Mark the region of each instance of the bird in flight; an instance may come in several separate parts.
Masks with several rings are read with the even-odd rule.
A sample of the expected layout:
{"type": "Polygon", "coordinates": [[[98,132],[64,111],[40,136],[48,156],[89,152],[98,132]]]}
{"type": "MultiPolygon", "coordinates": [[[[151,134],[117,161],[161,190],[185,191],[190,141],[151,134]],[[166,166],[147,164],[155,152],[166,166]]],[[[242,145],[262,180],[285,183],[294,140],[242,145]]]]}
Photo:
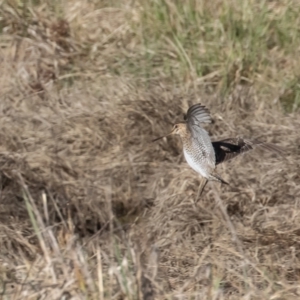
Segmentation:
{"type": "Polygon", "coordinates": [[[208,109],[199,103],[191,106],[188,110],[184,118],[184,122],[175,124],[171,132],[164,136],[154,139],[153,142],[170,135],[179,135],[182,140],[184,157],[191,168],[202,176],[203,180],[201,181],[199,197],[201,195],[208,181],[216,181],[224,184],[228,184],[215,171],[217,165],[258,147],[275,152],[282,155],[283,151],[278,147],[272,144],[259,141],[240,138],[229,138],[218,141],[212,142],[206,130],[201,125],[201,123],[211,123],[212,120],[208,109]]]}

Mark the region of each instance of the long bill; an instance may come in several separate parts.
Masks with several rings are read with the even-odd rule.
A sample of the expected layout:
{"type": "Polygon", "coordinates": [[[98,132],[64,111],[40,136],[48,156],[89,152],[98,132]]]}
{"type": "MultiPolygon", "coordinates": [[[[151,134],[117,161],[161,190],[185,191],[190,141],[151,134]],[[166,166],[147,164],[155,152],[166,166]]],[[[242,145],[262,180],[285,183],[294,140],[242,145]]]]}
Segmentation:
{"type": "Polygon", "coordinates": [[[154,142],[168,136],[172,134],[172,132],[168,134],[157,138],[152,140],[152,142],[154,142]]]}

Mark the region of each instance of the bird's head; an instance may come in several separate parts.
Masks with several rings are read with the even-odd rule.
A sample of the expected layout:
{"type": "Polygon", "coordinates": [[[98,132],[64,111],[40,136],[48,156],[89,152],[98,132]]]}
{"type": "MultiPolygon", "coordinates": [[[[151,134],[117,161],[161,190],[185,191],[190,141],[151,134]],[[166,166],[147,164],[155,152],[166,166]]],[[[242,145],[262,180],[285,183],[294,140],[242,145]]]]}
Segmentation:
{"type": "Polygon", "coordinates": [[[184,135],[184,134],[186,130],[186,124],[184,123],[178,123],[174,125],[170,134],[178,135],[180,136],[184,135]]]}
{"type": "Polygon", "coordinates": [[[186,130],[186,124],[184,123],[178,123],[174,125],[171,132],[168,134],[160,137],[153,140],[153,142],[163,138],[170,135],[176,135],[183,136],[186,130]]]}

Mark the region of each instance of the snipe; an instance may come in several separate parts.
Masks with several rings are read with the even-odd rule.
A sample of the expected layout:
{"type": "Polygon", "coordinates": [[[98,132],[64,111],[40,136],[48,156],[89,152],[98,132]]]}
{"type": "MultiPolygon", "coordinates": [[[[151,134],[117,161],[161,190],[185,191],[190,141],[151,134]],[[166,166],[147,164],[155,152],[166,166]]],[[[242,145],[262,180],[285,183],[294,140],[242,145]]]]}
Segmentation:
{"type": "Polygon", "coordinates": [[[183,144],[183,151],[185,159],[192,169],[193,169],[205,179],[201,181],[200,190],[200,196],[208,181],[216,181],[224,184],[228,184],[215,171],[216,166],[237,156],[242,153],[247,152],[257,147],[261,147],[267,150],[273,151],[282,154],[282,150],[278,147],[272,144],[263,142],[256,140],[251,140],[240,138],[228,138],[223,140],[212,142],[206,130],[201,127],[201,123],[211,123],[212,120],[208,109],[199,103],[190,107],[185,115],[184,122],[175,124],[171,132],[164,136],[154,139],[154,141],[173,134],[179,135],[183,144]]]}

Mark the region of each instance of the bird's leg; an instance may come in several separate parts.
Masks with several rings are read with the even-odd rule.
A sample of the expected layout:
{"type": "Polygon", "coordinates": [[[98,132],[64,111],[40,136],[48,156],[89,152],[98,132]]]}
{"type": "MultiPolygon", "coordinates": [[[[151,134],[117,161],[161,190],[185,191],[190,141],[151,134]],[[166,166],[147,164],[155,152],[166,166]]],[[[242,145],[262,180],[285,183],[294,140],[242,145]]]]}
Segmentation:
{"type": "Polygon", "coordinates": [[[208,181],[206,178],[203,178],[202,181],[202,183],[200,187],[202,188],[198,191],[200,191],[199,196],[200,198],[208,181]]]}
{"type": "Polygon", "coordinates": [[[208,181],[206,178],[202,177],[200,183],[200,184],[197,195],[195,201],[195,203],[197,203],[199,198],[200,198],[206,185],[208,181]]]}

